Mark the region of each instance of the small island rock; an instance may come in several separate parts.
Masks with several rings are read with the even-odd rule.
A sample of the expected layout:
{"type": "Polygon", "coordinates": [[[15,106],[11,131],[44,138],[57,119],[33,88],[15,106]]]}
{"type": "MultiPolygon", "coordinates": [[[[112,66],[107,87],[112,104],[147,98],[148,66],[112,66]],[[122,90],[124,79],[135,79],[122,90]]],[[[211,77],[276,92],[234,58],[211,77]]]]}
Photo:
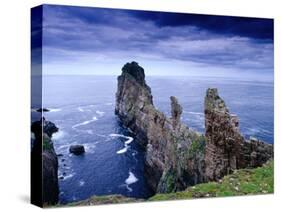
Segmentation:
{"type": "Polygon", "coordinates": [[[69,149],[70,153],[72,153],[76,155],[80,155],[84,153],[85,153],[85,149],[83,145],[71,145],[69,149]]]}

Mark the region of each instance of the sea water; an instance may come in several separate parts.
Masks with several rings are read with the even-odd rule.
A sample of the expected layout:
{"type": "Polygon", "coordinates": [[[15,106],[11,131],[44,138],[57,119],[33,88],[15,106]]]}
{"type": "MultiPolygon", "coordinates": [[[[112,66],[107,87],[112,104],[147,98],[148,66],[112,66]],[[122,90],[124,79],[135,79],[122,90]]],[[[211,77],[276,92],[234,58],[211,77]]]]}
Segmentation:
{"type": "MultiPolygon", "coordinates": [[[[54,122],[59,128],[59,132],[55,133],[53,137],[56,152],[63,155],[58,157],[59,161],[59,172],[60,202],[65,203],[86,199],[94,195],[100,195],[121,194],[125,196],[139,198],[147,198],[153,194],[144,177],[144,150],[134,139],[133,134],[123,127],[114,113],[115,101],[115,95],[117,88],[117,76],[43,76],[43,107],[50,109],[50,112],[44,114],[47,120],[54,122]],[[69,146],[76,144],[83,144],[86,151],[84,155],[77,156],[69,153],[69,146]]],[[[240,120],[240,128],[243,135],[248,138],[252,136],[273,144],[273,82],[263,82],[236,80],[223,78],[170,77],[146,76],[147,84],[151,87],[154,105],[161,111],[170,117],[170,96],[176,96],[183,108],[182,122],[191,128],[204,133],[204,115],[203,111],[205,94],[208,87],[214,87],[218,88],[220,96],[224,99],[230,111],[238,116],[240,120]]]]}

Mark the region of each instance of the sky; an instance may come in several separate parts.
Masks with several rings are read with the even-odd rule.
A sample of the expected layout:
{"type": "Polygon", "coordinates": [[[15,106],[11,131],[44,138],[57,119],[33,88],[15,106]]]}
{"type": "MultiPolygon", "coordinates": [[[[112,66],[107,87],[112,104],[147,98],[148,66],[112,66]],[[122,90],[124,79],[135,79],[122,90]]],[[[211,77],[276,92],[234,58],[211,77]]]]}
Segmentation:
{"type": "MultiPolygon", "coordinates": [[[[260,80],[273,80],[273,42],[273,19],[250,18],[176,13],[128,10],[65,6],[43,5],[43,68],[44,74],[106,75],[120,75],[122,66],[127,62],[136,61],[144,68],[146,75],[177,75],[213,77],[227,77],[260,80]]],[[[36,51],[36,46],[40,46],[35,43],[32,50],[36,51]]],[[[36,31],[32,35],[36,36],[36,31]]]]}

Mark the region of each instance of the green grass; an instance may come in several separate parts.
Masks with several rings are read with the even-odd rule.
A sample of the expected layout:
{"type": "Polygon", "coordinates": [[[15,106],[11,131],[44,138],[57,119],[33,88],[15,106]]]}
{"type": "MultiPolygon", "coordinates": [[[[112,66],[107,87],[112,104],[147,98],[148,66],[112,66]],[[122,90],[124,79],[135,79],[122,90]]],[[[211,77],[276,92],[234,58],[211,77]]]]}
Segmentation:
{"type": "Polygon", "coordinates": [[[51,150],[53,147],[51,141],[51,139],[47,136],[44,135],[43,138],[43,150],[46,151],[51,150]]]}
{"type": "Polygon", "coordinates": [[[192,142],[189,149],[188,150],[188,156],[192,158],[193,157],[197,154],[204,151],[205,147],[205,137],[202,135],[198,136],[192,141],[192,142]]]}
{"type": "Polygon", "coordinates": [[[92,205],[109,204],[125,203],[134,202],[138,202],[143,201],[145,200],[131,198],[120,195],[107,195],[105,196],[94,196],[85,200],[84,200],[77,202],[70,203],[66,205],[59,205],[62,206],[77,206],[92,205]]]}
{"type": "Polygon", "coordinates": [[[165,170],[162,177],[161,178],[160,182],[158,186],[158,190],[159,190],[166,193],[174,192],[175,190],[176,174],[174,170],[170,169],[166,171],[165,170]]]}
{"type": "Polygon", "coordinates": [[[273,160],[261,167],[253,169],[244,169],[235,171],[233,174],[226,176],[219,182],[212,182],[200,184],[188,188],[184,191],[173,193],[161,194],[157,194],[149,199],[151,201],[167,200],[182,199],[199,198],[204,197],[222,197],[229,196],[246,195],[263,194],[274,193],[274,179],[273,160]]]}

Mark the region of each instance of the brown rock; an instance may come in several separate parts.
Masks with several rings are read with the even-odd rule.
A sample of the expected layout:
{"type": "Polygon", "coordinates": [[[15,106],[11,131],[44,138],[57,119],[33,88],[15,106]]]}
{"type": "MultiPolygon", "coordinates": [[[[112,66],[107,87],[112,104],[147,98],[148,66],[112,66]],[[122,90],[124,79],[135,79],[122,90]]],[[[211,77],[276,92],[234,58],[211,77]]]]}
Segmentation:
{"type": "Polygon", "coordinates": [[[190,146],[200,135],[190,130],[180,122],[180,117],[182,112],[182,108],[175,97],[171,97],[171,111],[172,119],[168,118],[154,107],[150,87],[146,84],[145,79],[144,70],[135,62],[125,64],[122,69],[122,73],[118,78],[118,89],[116,95],[116,101],[115,112],[125,126],[129,128],[135,133],[137,141],[146,147],[145,170],[148,182],[154,191],[167,192],[174,190],[179,190],[184,189],[187,185],[196,183],[202,181],[202,176],[201,166],[197,163],[201,163],[204,157],[196,158],[196,149],[193,157],[188,156],[188,150],[190,146]],[[168,173],[173,173],[176,182],[172,185],[169,184],[170,177],[165,176],[168,173]],[[161,185],[158,186],[161,178],[161,185]]]}
{"type": "Polygon", "coordinates": [[[205,98],[205,128],[206,146],[205,159],[206,169],[205,174],[207,180],[217,180],[237,169],[243,168],[260,166],[273,156],[273,150],[272,145],[257,141],[247,142],[239,131],[239,124],[238,117],[234,115],[231,115],[223,100],[219,97],[217,89],[213,88],[214,89],[208,89],[205,98]]]}

